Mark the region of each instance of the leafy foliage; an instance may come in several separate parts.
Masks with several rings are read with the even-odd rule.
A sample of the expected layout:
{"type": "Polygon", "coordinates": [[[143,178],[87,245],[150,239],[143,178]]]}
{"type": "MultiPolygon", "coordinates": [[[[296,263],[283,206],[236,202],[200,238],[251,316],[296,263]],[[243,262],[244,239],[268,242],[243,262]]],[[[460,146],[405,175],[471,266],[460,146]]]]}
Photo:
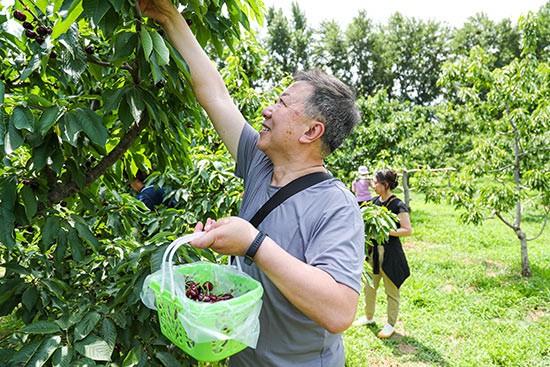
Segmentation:
{"type": "MultiPolygon", "coordinates": [[[[195,365],[195,361],[173,346],[160,332],[156,315],[142,305],[139,294],[145,277],[159,268],[163,251],[172,240],[191,230],[190,225],[205,218],[236,214],[242,188],[231,177],[233,163],[214,135],[190,88],[187,67],[182,58],[165,39],[156,25],[142,17],[136,2],[123,0],[99,2],[86,0],[36,1],[24,0],[5,10],[8,15],[0,17],[0,77],[0,158],[4,162],[0,174],[0,254],[3,269],[0,281],[0,316],[13,315],[25,324],[6,342],[10,349],[0,349],[0,354],[11,356],[4,363],[41,366],[96,365],[152,366],[195,365]],[[179,204],[177,210],[161,207],[152,212],[132,196],[127,181],[140,169],[156,171],[149,178],[151,184],[162,186],[179,204]],[[16,11],[23,12],[35,30],[42,26],[52,28],[41,42],[26,35],[20,23],[10,18],[16,11]]],[[[231,60],[227,49],[234,49],[243,27],[250,30],[250,20],[261,20],[259,4],[254,1],[191,1],[180,5],[200,43],[233,66],[226,76],[230,84],[240,86],[231,92],[237,100],[249,102],[245,114],[256,113],[262,101],[250,88],[245,72],[246,60],[231,60]]],[[[180,249],[177,261],[220,261],[212,252],[186,248],[180,249]]]]}

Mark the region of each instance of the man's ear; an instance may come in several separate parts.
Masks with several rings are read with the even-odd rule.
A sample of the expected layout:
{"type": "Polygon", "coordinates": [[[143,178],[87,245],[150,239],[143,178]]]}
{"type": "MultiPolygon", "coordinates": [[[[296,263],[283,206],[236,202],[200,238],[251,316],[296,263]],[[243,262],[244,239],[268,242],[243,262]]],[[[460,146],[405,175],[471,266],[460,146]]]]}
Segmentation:
{"type": "Polygon", "coordinates": [[[300,142],[305,144],[314,142],[319,139],[321,138],[321,137],[324,133],[325,127],[324,129],[324,124],[318,121],[314,120],[312,120],[309,125],[308,129],[303,133],[299,140],[300,142]]]}

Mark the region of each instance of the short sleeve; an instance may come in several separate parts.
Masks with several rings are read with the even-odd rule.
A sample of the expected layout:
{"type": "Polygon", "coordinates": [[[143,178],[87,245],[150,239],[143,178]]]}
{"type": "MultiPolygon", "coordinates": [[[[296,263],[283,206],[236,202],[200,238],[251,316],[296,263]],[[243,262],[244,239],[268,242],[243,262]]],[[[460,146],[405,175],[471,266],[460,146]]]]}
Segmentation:
{"type": "Polygon", "coordinates": [[[391,210],[394,214],[398,215],[397,214],[405,212],[407,213],[410,211],[409,210],[403,201],[399,199],[395,199],[392,206],[391,210]]]}
{"type": "Polygon", "coordinates": [[[242,130],[238,146],[237,161],[235,171],[235,175],[240,178],[246,179],[250,170],[253,160],[252,158],[257,150],[257,143],[259,139],[259,134],[253,127],[248,124],[245,124],[242,130]]]}

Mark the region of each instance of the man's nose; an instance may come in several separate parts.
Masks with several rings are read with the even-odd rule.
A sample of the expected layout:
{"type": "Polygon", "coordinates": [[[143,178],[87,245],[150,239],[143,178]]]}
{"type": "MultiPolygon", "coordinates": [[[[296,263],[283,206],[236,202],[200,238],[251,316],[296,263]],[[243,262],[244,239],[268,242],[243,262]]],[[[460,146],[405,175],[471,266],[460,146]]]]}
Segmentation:
{"type": "Polygon", "coordinates": [[[262,117],[265,119],[269,119],[271,118],[274,106],[272,105],[267,107],[262,110],[262,117]]]}

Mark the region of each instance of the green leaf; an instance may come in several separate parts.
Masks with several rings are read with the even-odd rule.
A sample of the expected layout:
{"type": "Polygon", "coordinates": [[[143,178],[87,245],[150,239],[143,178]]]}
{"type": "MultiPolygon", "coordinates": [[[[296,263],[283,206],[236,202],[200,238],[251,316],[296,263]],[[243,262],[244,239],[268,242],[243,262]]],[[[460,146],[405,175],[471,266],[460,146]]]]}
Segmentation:
{"type": "Polygon", "coordinates": [[[15,221],[15,217],[12,211],[13,209],[11,210],[5,207],[2,207],[2,212],[0,218],[0,243],[6,246],[9,251],[11,251],[15,245],[15,240],[13,234],[14,227],[15,221]]]}
{"type": "Polygon", "coordinates": [[[28,106],[49,108],[53,106],[52,102],[49,100],[39,95],[33,94],[27,94],[23,97],[26,99],[27,103],[28,106]]]}
{"type": "Polygon", "coordinates": [[[159,66],[157,60],[157,56],[158,55],[154,54],[150,57],[151,70],[155,84],[162,79],[162,71],[159,66]]]}
{"type": "Polygon", "coordinates": [[[22,332],[33,334],[48,334],[55,333],[60,331],[60,329],[58,325],[52,322],[44,321],[38,321],[34,323],[26,326],[21,329],[22,332]]]}
{"type": "Polygon", "coordinates": [[[88,64],[87,57],[88,56],[85,52],[83,48],[80,40],[78,23],[76,22],[70,26],[70,27],[64,34],[59,37],[59,43],[64,46],[61,53],[61,58],[62,62],[61,66],[65,83],[69,82],[71,79],[80,83],[81,74],[85,71],[88,64]]]}
{"type": "Polygon", "coordinates": [[[153,51],[153,44],[151,36],[145,27],[142,27],[141,34],[142,45],[145,58],[148,62],[152,51],[153,51]]]}
{"type": "Polygon", "coordinates": [[[110,4],[106,1],[88,0],[82,0],[82,6],[86,15],[88,15],[93,21],[97,25],[110,8],[110,4]]]}
{"type": "Polygon", "coordinates": [[[31,360],[29,361],[27,366],[36,367],[43,366],[46,362],[57,349],[61,343],[61,336],[53,336],[45,340],[33,356],[31,360]]]}
{"type": "Polygon", "coordinates": [[[66,291],[67,286],[61,280],[53,278],[49,279],[43,279],[41,282],[48,290],[56,295],[59,299],[63,299],[63,289],[65,289],[66,291]]]}
{"type": "Polygon", "coordinates": [[[41,135],[44,136],[48,131],[57,121],[61,117],[62,113],[62,108],[55,106],[53,106],[44,111],[38,123],[38,128],[41,135]]]}
{"type": "Polygon", "coordinates": [[[28,185],[24,185],[20,191],[27,218],[29,221],[33,218],[36,213],[37,209],[37,203],[36,198],[33,191],[28,185]]]}
{"type": "Polygon", "coordinates": [[[127,57],[131,55],[134,51],[137,45],[137,37],[135,32],[122,32],[117,34],[115,42],[115,52],[112,60],[116,60],[118,59],[127,57]]]}
{"type": "Polygon", "coordinates": [[[57,350],[54,354],[52,360],[52,366],[55,367],[68,367],[72,364],[70,363],[73,357],[73,348],[72,348],[68,346],[62,346],[62,347],[57,349],[57,350]]]}
{"type": "Polygon", "coordinates": [[[4,81],[1,81],[0,79],[0,105],[4,103],[5,88],[4,81]]]}
{"type": "Polygon", "coordinates": [[[117,12],[119,12],[122,8],[125,2],[125,0],[109,0],[109,1],[117,12]]]}
{"type": "Polygon", "coordinates": [[[129,127],[134,121],[132,114],[130,111],[129,100],[128,102],[129,97],[126,97],[121,100],[118,112],[118,116],[119,118],[122,122],[125,129],[129,128],[129,127]]]}
{"type": "Polygon", "coordinates": [[[87,242],[93,249],[96,254],[98,252],[99,242],[97,239],[90,230],[87,225],[86,225],[82,223],[76,223],[75,226],[77,230],[80,237],[81,238],[87,242]]]}
{"type": "Polygon", "coordinates": [[[120,88],[116,88],[111,90],[105,90],[102,94],[102,98],[104,102],[103,110],[103,114],[105,115],[112,111],[118,109],[120,103],[123,95],[126,91],[125,87],[120,88]]]}
{"type": "Polygon", "coordinates": [[[50,37],[51,40],[54,40],[67,31],[80,15],[83,10],[82,4],[82,0],[78,0],[73,2],[67,16],[64,20],[59,23],[56,23],[53,28],[53,31],[50,37]]]}
{"type": "Polygon", "coordinates": [[[31,73],[37,69],[40,65],[40,54],[36,52],[31,58],[29,62],[29,63],[25,69],[21,74],[20,81],[21,82],[25,81],[31,73]]]}
{"type": "Polygon", "coordinates": [[[71,367],[95,367],[96,365],[96,364],[92,359],[88,358],[82,358],[80,359],[71,363],[71,367]]]}
{"type": "Polygon", "coordinates": [[[76,108],[76,116],[79,121],[81,126],[83,130],[90,139],[96,144],[104,148],[107,140],[108,134],[108,129],[104,126],[103,121],[95,112],[90,109],[86,108],[76,108]]]}
{"type": "Polygon", "coordinates": [[[60,230],[60,217],[56,216],[48,216],[44,224],[42,231],[42,238],[41,240],[43,244],[44,248],[46,248],[53,243],[57,236],[60,230]]]}
{"type": "Polygon", "coordinates": [[[18,106],[14,109],[13,114],[13,119],[15,127],[20,130],[22,129],[26,129],[33,133],[34,129],[34,117],[32,113],[29,109],[18,106]]]}
{"type": "Polygon", "coordinates": [[[161,361],[164,366],[169,367],[179,367],[181,366],[180,362],[173,357],[169,352],[157,352],[155,356],[161,361]]]}
{"type": "Polygon", "coordinates": [[[86,181],[86,177],[81,167],[76,165],[76,164],[73,159],[68,159],[66,162],[67,166],[68,166],[71,177],[72,180],[77,183],[77,185],[81,188],[85,187],[86,181]]]}
{"type": "Polygon", "coordinates": [[[62,140],[67,142],[74,147],[77,147],[79,134],[82,130],[82,127],[79,122],[76,118],[73,112],[65,113],[59,123],[61,135],[62,140]]]}
{"type": "Polygon", "coordinates": [[[41,170],[45,167],[51,148],[48,144],[48,142],[43,142],[42,144],[34,149],[33,148],[32,159],[36,170],[41,170]]]}
{"type": "Polygon", "coordinates": [[[153,42],[153,46],[155,53],[157,56],[158,65],[160,66],[169,64],[170,58],[170,53],[168,48],[163,38],[157,31],[151,33],[151,37],[153,42]]]}
{"type": "Polygon", "coordinates": [[[3,208],[10,210],[14,209],[15,202],[17,197],[16,192],[17,183],[15,177],[10,177],[5,183],[3,188],[1,197],[2,203],[3,208]]]}
{"type": "Polygon", "coordinates": [[[4,138],[4,147],[6,154],[10,154],[20,147],[23,143],[23,137],[21,133],[15,126],[12,118],[11,117],[8,127],[8,131],[4,138]]]}
{"type": "Polygon", "coordinates": [[[52,162],[50,166],[57,174],[61,174],[61,171],[65,162],[64,159],[63,152],[62,150],[58,148],[59,149],[55,149],[53,153],[50,157],[51,157],[52,162]]]}
{"type": "Polygon", "coordinates": [[[49,1],[47,0],[38,0],[33,3],[40,9],[40,10],[43,14],[47,14],[47,6],[49,5],[49,1]]]}
{"type": "Polygon", "coordinates": [[[77,231],[72,227],[67,228],[69,232],[68,234],[68,238],[71,248],[73,259],[78,262],[82,261],[84,258],[85,253],[85,249],[82,243],[82,241],[78,235],[77,231]]]}
{"type": "Polygon", "coordinates": [[[102,321],[102,326],[101,330],[103,339],[112,347],[114,348],[116,342],[117,334],[116,327],[114,323],[110,319],[106,318],[102,321]]]}
{"type": "Polygon", "coordinates": [[[130,351],[123,361],[122,366],[123,367],[132,367],[137,366],[141,357],[142,352],[141,347],[137,346],[130,350],[130,351]]]}
{"type": "Polygon", "coordinates": [[[11,362],[18,365],[20,363],[27,367],[27,362],[29,361],[40,346],[43,340],[38,340],[24,345],[12,358],[11,362]]]}
{"type": "Polygon", "coordinates": [[[90,334],[90,333],[95,327],[101,318],[101,316],[97,312],[93,311],[85,316],[79,323],[75,328],[74,334],[75,336],[75,340],[80,340],[84,338],[90,334]]]}
{"type": "Polygon", "coordinates": [[[95,335],[91,334],[83,340],[76,342],[74,346],[75,350],[84,356],[97,361],[106,361],[110,360],[113,350],[114,346],[110,346],[107,342],[95,335]]]}
{"type": "Polygon", "coordinates": [[[37,287],[35,287],[31,285],[24,291],[22,297],[22,301],[23,305],[28,309],[26,310],[32,311],[32,310],[36,303],[38,299],[38,292],[36,288],[37,287]]]}
{"type": "Polygon", "coordinates": [[[137,89],[133,89],[127,94],[126,99],[128,104],[130,108],[130,112],[135,121],[140,121],[142,113],[145,107],[141,93],[137,89]]]}
{"type": "Polygon", "coordinates": [[[0,264],[0,266],[1,266],[15,273],[23,275],[30,275],[30,273],[27,269],[20,265],[16,263],[12,262],[7,262],[9,263],[0,264]]]}

